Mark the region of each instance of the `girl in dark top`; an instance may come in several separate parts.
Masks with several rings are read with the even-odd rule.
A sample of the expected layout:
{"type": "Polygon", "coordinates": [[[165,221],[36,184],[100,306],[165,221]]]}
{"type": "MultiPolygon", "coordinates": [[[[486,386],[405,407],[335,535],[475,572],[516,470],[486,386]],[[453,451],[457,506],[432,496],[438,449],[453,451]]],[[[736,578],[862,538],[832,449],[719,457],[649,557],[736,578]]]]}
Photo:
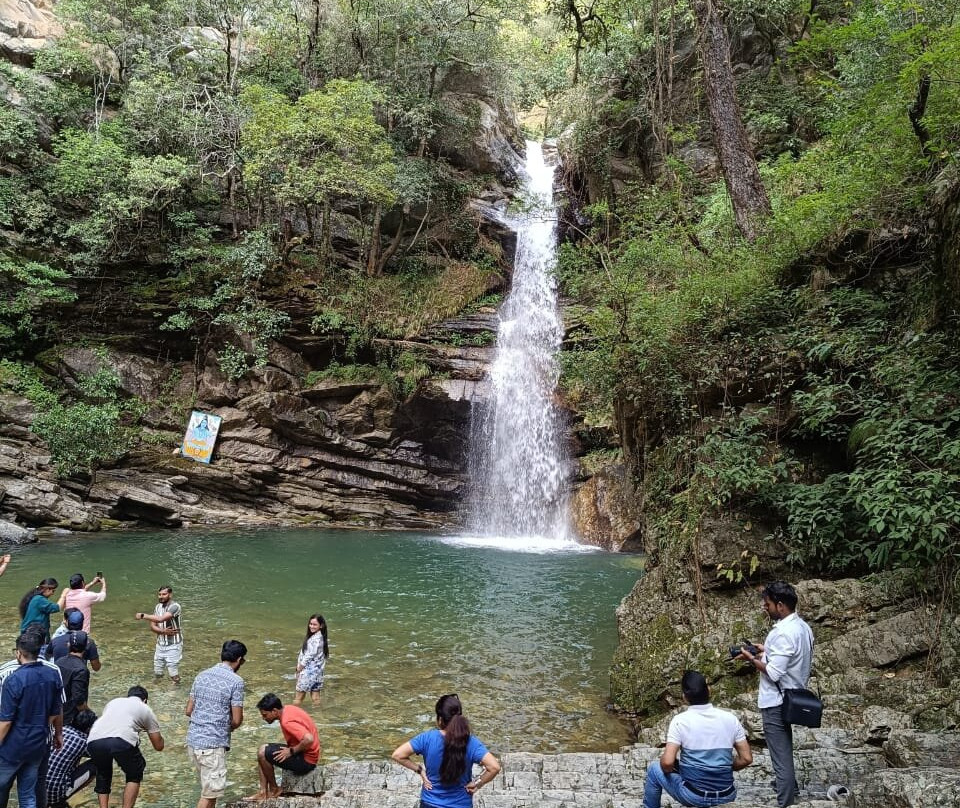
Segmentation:
{"type": "Polygon", "coordinates": [[[501,768],[496,758],[470,731],[469,723],[462,713],[462,706],[456,693],[440,697],[435,706],[437,727],[420,734],[398,747],[391,757],[401,765],[419,774],[422,782],[421,808],[471,808],[473,793],[496,777],[501,768]],[[473,764],[480,764],[484,770],[476,779],[471,780],[473,764]],[[421,755],[425,763],[415,763],[410,759],[413,754],[421,755]]]}
{"type": "Polygon", "coordinates": [[[19,606],[19,612],[22,619],[20,627],[21,634],[32,624],[39,624],[44,630],[44,644],[50,641],[50,614],[60,611],[59,604],[50,600],[50,596],[54,593],[58,586],[57,580],[53,578],[48,578],[41,581],[37,586],[26,593],[21,600],[19,606]]]}

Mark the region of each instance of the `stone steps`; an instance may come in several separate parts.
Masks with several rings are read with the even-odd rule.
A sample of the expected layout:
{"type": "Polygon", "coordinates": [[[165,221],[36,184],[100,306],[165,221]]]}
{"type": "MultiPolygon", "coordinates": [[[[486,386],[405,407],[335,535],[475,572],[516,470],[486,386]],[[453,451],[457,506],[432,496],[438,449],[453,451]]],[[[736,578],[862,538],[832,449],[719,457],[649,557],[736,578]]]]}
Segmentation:
{"type": "MultiPolygon", "coordinates": [[[[473,808],[641,808],[647,763],[658,757],[661,749],[638,745],[616,753],[599,754],[587,753],[549,755],[514,753],[503,756],[503,774],[476,794],[473,808]]],[[[826,748],[797,751],[798,773],[802,788],[800,808],[824,808],[841,805],[853,808],[960,808],[960,770],[942,767],[890,769],[877,747],[826,748]],[[826,800],[826,789],[831,782],[847,785],[853,793],[843,804],[826,800]]],[[[261,802],[241,800],[227,805],[238,808],[418,808],[420,778],[388,761],[342,761],[322,766],[307,779],[287,783],[287,788],[320,789],[320,796],[292,796],[261,802]]],[[[763,752],[755,754],[753,766],[737,774],[738,798],[734,804],[742,808],[775,808],[776,804],[770,782],[773,776],[768,756],[763,752]]],[[[677,804],[665,796],[661,808],[673,808],[677,804]]]]}

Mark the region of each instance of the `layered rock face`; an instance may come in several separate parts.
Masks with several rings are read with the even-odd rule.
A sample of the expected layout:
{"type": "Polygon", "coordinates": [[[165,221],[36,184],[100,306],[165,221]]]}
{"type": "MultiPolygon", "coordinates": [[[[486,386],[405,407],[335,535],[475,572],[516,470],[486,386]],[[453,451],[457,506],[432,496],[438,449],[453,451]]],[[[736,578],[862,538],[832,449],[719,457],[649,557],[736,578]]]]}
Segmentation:
{"type": "MultiPolygon", "coordinates": [[[[397,350],[414,349],[434,374],[406,396],[382,379],[341,381],[326,379],[307,385],[308,369],[298,349],[275,344],[268,365],[235,384],[222,375],[212,355],[197,375],[190,363],[161,363],[132,352],[111,351],[106,362],[118,372],[124,392],[151,404],[144,417],[145,441],[114,468],[99,469],[90,480],[59,479],[43,444],[29,431],[35,415],[31,401],[12,395],[0,396],[0,488],[4,493],[0,514],[27,525],[48,525],[87,530],[120,522],[135,522],[173,527],[192,524],[323,524],[374,527],[436,527],[454,520],[463,494],[471,405],[484,391],[483,379],[491,348],[447,345],[426,340],[399,343],[397,350]],[[172,454],[181,441],[189,406],[223,417],[213,464],[207,466],[172,454]]],[[[88,348],[63,349],[48,368],[67,382],[95,370],[104,358],[88,348]]],[[[494,326],[495,316],[486,313],[449,326],[484,331],[494,326]]]]}

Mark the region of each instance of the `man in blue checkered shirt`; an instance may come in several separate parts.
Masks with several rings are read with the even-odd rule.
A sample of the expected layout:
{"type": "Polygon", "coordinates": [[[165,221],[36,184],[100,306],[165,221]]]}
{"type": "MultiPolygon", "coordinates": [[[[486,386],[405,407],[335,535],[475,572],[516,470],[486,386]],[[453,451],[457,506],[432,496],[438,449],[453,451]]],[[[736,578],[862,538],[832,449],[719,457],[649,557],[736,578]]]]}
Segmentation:
{"type": "Polygon", "coordinates": [[[72,726],[64,726],[62,747],[51,754],[46,781],[46,791],[48,808],[69,808],[68,798],[93,781],[96,773],[96,767],[89,759],[81,763],[81,759],[88,756],[87,747],[87,737],[97,715],[89,709],[78,712],[72,726]]]}

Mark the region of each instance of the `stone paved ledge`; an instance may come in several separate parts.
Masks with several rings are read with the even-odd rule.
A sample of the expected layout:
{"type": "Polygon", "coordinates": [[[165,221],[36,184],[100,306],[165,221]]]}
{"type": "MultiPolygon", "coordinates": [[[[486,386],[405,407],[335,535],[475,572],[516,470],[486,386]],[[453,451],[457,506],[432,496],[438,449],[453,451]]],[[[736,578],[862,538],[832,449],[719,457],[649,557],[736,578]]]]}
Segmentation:
{"type": "MultiPolygon", "coordinates": [[[[659,748],[637,745],[617,753],[599,754],[587,753],[548,755],[513,753],[504,755],[502,775],[475,795],[475,808],[641,808],[646,766],[661,753],[659,748]]],[[[932,808],[960,808],[960,769],[940,767],[889,768],[879,747],[841,744],[839,737],[824,737],[820,749],[799,749],[797,755],[802,794],[798,808],[932,808]],[[826,789],[832,782],[847,785],[852,792],[845,802],[826,801],[826,789]]],[[[420,778],[388,761],[343,761],[320,767],[314,779],[321,792],[318,796],[293,796],[261,802],[243,800],[227,803],[227,808],[418,808],[420,778]]],[[[736,775],[739,808],[770,808],[776,804],[770,784],[772,772],[768,755],[755,752],[754,765],[736,775]]],[[[673,808],[677,804],[665,797],[662,806],[673,808]]]]}

